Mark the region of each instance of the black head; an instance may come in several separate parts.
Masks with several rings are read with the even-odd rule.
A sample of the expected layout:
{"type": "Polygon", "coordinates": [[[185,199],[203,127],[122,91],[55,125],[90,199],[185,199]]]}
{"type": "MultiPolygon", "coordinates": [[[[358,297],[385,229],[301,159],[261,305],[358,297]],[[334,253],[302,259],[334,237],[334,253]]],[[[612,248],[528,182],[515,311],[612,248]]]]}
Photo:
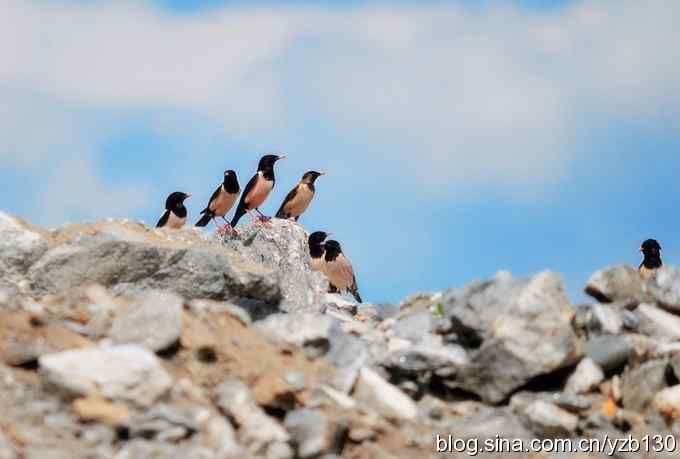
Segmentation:
{"type": "Polygon", "coordinates": [[[326,253],[328,259],[334,259],[337,255],[342,253],[341,245],[338,241],[334,240],[329,240],[324,244],[326,253]]]}
{"type": "Polygon", "coordinates": [[[318,231],[311,234],[308,241],[310,246],[317,246],[323,244],[324,242],[330,234],[322,231],[318,231]]]}
{"type": "Polygon", "coordinates": [[[321,176],[326,174],[324,173],[326,172],[309,171],[304,174],[302,178],[302,182],[313,183],[321,176]]]}
{"type": "Polygon", "coordinates": [[[166,210],[171,210],[176,209],[183,206],[184,201],[192,195],[182,192],[173,192],[167,197],[165,206],[166,210]]]}
{"type": "Polygon", "coordinates": [[[647,239],[641,244],[640,250],[645,256],[649,256],[656,257],[660,256],[661,248],[660,244],[654,239],[647,239]]]}
{"type": "Polygon", "coordinates": [[[262,157],[259,162],[258,167],[258,171],[265,171],[273,169],[274,165],[277,161],[285,158],[285,155],[274,155],[270,154],[262,157]]]}
{"type": "Polygon", "coordinates": [[[237,174],[234,170],[226,170],[224,173],[224,182],[225,187],[229,192],[233,193],[239,191],[239,186],[237,174]]]}

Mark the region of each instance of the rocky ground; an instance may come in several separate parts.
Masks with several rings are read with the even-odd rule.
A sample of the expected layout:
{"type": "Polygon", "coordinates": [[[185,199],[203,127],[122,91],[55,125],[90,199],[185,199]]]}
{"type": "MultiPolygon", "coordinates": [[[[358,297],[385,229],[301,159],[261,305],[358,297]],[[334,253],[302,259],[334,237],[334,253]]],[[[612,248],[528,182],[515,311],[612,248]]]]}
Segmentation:
{"type": "MultiPolygon", "coordinates": [[[[436,455],[436,434],[462,439],[509,438],[643,438],[647,433],[680,436],[680,269],[664,268],[655,279],[644,282],[634,268],[619,266],[594,273],[586,288],[594,303],[571,306],[559,275],[549,272],[522,279],[500,271],[494,278],[441,292],[415,295],[396,305],[358,305],[341,296],[326,294],[327,284],[320,274],[309,271],[305,229],[294,223],[275,220],[269,228],[244,224],[239,238],[223,239],[193,230],[154,230],[137,223],[110,221],[66,226],[47,231],[0,212],[0,459],[31,458],[272,458],[396,458],[469,457],[466,453],[436,455]]],[[[544,453],[517,457],[603,457],[544,453]]],[[[617,457],[678,457],[674,454],[621,454],[617,457]]]]}

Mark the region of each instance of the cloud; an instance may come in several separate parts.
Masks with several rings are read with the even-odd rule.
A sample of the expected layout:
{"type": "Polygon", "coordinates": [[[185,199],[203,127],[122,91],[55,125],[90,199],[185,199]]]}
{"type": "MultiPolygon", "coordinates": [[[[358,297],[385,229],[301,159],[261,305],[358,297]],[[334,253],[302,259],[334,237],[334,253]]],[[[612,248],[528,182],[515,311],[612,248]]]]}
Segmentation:
{"type": "MultiPolygon", "coordinates": [[[[258,146],[270,139],[309,136],[309,120],[322,122],[355,145],[371,146],[345,151],[336,166],[350,175],[360,166],[370,167],[388,155],[392,161],[391,177],[415,186],[424,193],[450,194],[490,187],[513,193],[539,193],[543,186],[560,182],[580,159],[578,143],[583,134],[606,125],[612,119],[661,116],[680,100],[680,52],[674,45],[680,38],[674,19],[680,11],[680,4],[662,1],[640,2],[632,0],[576,3],[564,8],[539,12],[498,3],[472,9],[462,3],[339,8],[234,6],[191,15],[174,14],[142,1],[98,2],[5,0],[0,6],[0,99],[9,101],[0,111],[0,164],[28,169],[70,151],[82,152],[83,164],[62,161],[61,179],[102,189],[103,176],[95,171],[100,145],[116,131],[116,121],[148,113],[161,130],[184,131],[188,118],[210,135],[258,146]]],[[[318,138],[308,145],[310,158],[326,146],[318,138]]],[[[81,210],[87,214],[97,208],[85,201],[81,210]]]]}

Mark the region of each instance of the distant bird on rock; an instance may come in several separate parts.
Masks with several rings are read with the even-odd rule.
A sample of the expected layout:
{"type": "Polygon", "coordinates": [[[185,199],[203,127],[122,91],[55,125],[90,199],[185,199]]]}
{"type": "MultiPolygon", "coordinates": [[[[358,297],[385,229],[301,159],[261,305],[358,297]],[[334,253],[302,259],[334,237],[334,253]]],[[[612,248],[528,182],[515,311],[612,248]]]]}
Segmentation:
{"type": "Polygon", "coordinates": [[[308,240],[311,260],[310,262],[310,266],[312,270],[323,272],[325,248],[324,243],[330,234],[322,231],[318,231],[311,234],[308,240]]]}
{"type": "Polygon", "coordinates": [[[185,225],[187,216],[187,210],[183,202],[192,195],[182,192],[172,192],[166,200],[165,211],[159,220],[156,226],[158,228],[166,228],[179,229],[185,225]]]}
{"type": "Polygon", "coordinates": [[[254,217],[261,222],[267,222],[270,218],[265,216],[260,212],[259,208],[267,198],[272,190],[275,184],[274,164],[278,161],[285,158],[285,156],[271,155],[265,155],[260,159],[256,173],[247,184],[244,191],[241,196],[237,209],[230,224],[233,229],[246,212],[250,213],[254,210],[260,215],[254,217]]]}
{"type": "Polygon", "coordinates": [[[641,244],[640,251],[643,255],[643,260],[639,267],[639,271],[644,278],[649,278],[653,276],[657,269],[659,269],[663,264],[661,258],[661,245],[654,239],[647,239],[641,244]]]}
{"type": "Polygon", "coordinates": [[[304,174],[299,182],[288,194],[276,214],[276,218],[287,219],[293,218],[296,222],[302,214],[307,209],[315,194],[315,181],[321,176],[326,174],[323,172],[309,171],[304,174]]]}
{"type": "Polygon", "coordinates": [[[330,293],[338,292],[349,291],[359,303],[363,303],[359,293],[356,279],[352,265],[349,259],[343,254],[342,249],[338,241],[332,240],[327,240],[324,245],[325,250],[323,271],[330,281],[330,293]]]}
{"type": "Polygon", "coordinates": [[[212,219],[221,231],[231,227],[225,216],[232,208],[236,202],[240,191],[240,188],[236,172],[232,170],[226,170],[224,174],[223,182],[212,195],[207,206],[201,213],[203,216],[195,225],[199,227],[205,227],[212,219]],[[224,220],[225,225],[220,227],[215,220],[218,216],[224,220]]]}

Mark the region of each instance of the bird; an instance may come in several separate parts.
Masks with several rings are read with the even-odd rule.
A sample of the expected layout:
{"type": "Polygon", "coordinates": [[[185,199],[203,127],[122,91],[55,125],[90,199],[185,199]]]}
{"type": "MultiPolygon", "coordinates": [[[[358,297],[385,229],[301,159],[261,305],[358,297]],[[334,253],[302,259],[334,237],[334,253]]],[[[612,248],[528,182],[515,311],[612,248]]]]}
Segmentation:
{"type": "Polygon", "coordinates": [[[192,195],[182,192],[172,192],[166,200],[165,211],[157,223],[156,228],[167,228],[178,229],[185,225],[187,215],[187,210],[183,202],[192,195]]]}
{"type": "Polygon", "coordinates": [[[274,164],[278,161],[285,158],[285,156],[273,155],[269,154],[262,157],[259,162],[257,172],[250,180],[241,196],[237,208],[230,224],[233,229],[245,213],[254,210],[259,214],[258,221],[265,222],[270,219],[260,212],[259,208],[269,195],[275,184],[274,164]]]}
{"type": "Polygon", "coordinates": [[[202,217],[195,225],[199,227],[205,227],[212,219],[217,226],[216,217],[224,219],[225,225],[221,227],[218,224],[218,230],[221,231],[227,228],[230,228],[229,223],[225,218],[225,216],[235,204],[240,192],[240,188],[237,175],[234,170],[225,170],[223,182],[212,195],[206,208],[201,211],[202,217]]]}
{"type": "Polygon", "coordinates": [[[310,263],[311,270],[323,272],[324,258],[325,251],[324,242],[330,234],[323,231],[316,231],[311,234],[308,240],[311,260],[310,263]]]}
{"type": "Polygon", "coordinates": [[[307,209],[315,194],[315,182],[320,176],[325,175],[325,172],[309,171],[304,174],[299,182],[287,195],[276,214],[276,218],[287,219],[293,218],[296,222],[301,215],[307,209]]]}
{"type": "Polygon", "coordinates": [[[330,293],[349,291],[358,302],[363,303],[359,293],[355,274],[350,260],[343,254],[341,246],[339,242],[335,240],[329,240],[324,243],[325,253],[324,258],[323,271],[328,278],[330,285],[330,293]]]}
{"type": "Polygon", "coordinates": [[[647,239],[641,244],[640,251],[643,255],[643,260],[638,268],[641,275],[645,278],[649,278],[653,276],[657,269],[658,269],[663,265],[660,254],[662,249],[659,243],[654,239],[647,239]]]}

